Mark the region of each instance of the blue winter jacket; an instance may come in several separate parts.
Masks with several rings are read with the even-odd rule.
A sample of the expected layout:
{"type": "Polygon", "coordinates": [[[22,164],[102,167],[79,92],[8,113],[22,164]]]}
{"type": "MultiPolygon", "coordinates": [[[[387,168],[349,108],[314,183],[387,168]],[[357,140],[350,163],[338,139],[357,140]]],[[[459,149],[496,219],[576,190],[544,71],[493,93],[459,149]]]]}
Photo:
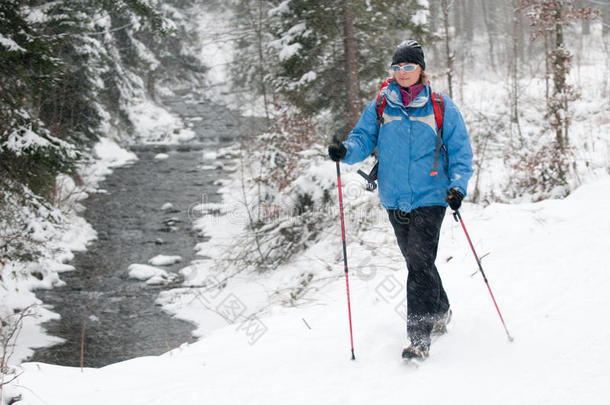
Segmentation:
{"type": "Polygon", "coordinates": [[[384,122],[380,129],[377,122],[376,99],[369,103],[345,143],[348,152],[342,162],[349,164],[360,162],[370,155],[377,145],[379,162],[378,175],[378,182],[381,204],[387,209],[399,209],[405,212],[424,206],[446,206],[446,189],[457,186],[465,196],[468,182],[472,174],[472,151],[467,131],[462,117],[457,107],[449,97],[443,94],[445,110],[443,122],[442,145],[438,160],[438,175],[432,176],[436,146],[437,129],[428,84],[424,87],[415,99],[405,109],[398,85],[393,81],[381,91],[387,100],[383,114],[384,122]]]}

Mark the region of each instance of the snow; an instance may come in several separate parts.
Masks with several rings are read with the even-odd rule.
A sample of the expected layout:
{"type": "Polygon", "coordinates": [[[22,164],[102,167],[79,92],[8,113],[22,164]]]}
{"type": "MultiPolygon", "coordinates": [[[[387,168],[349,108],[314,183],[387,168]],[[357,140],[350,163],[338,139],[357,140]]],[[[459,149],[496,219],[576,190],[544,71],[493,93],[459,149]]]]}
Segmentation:
{"type": "Polygon", "coordinates": [[[214,151],[205,151],[203,154],[203,159],[206,160],[216,160],[218,157],[218,153],[214,151]]]}
{"type": "Polygon", "coordinates": [[[294,38],[295,37],[301,36],[305,35],[305,31],[307,30],[307,27],[306,23],[302,22],[294,25],[288,31],[288,35],[294,38]]]}
{"type": "Polygon", "coordinates": [[[6,37],[0,33],[0,45],[4,46],[6,48],[10,51],[19,52],[25,52],[26,50],[20,46],[13,40],[9,38],[6,37]]]}
{"type": "Polygon", "coordinates": [[[156,267],[151,266],[142,264],[131,264],[128,268],[128,273],[129,277],[135,279],[148,282],[146,284],[164,284],[174,280],[176,276],[175,274],[167,272],[166,270],[160,269],[156,267]]]}
{"type": "MultiPolygon", "coordinates": [[[[574,121],[571,130],[582,185],[567,198],[531,203],[537,196],[526,196],[512,204],[493,203],[512,180],[503,160],[493,156],[485,161],[481,185],[487,206],[466,203],[461,212],[514,342],[509,343],[459,224],[448,213],[442,231],[437,263],[454,312],[448,334],[433,342],[430,358],[419,368],[407,366],[399,357],[406,340],[403,315],[406,269],[390,225],[376,195],[362,191],[362,180],[354,171],[359,168],[342,166],[356,362],[350,360],[345,283],[339,223],[326,227],[320,238],[274,271],[259,273],[244,268],[225,273],[222,265],[236,255],[244,226],[248,224],[240,187],[232,180],[223,189],[223,203],[196,206],[199,217],[193,227],[212,238],[195,246],[200,257],[179,270],[185,281],[180,288],[163,289],[157,303],[176,317],[196,323],[199,341],[156,357],[142,357],[98,369],[79,369],[36,363],[22,363],[19,379],[4,389],[7,394],[20,392],[24,404],[142,404],[327,403],[504,403],[604,403],[610,392],[607,383],[610,376],[610,327],[606,324],[610,278],[606,266],[609,226],[610,178],[608,174],[608,113],[593,94],[606,97],[608,83],[595,80],[607,56],[592,51],[580,56],[571,76],[586,97],[573,104],[574,121]]],[[[469,77],[455,92],[469,124],[477,113],[502,114],[508,108],[504,77],[486,77],[487,71],[476,77],[469,77]]],[[[65,248],[55,258],[32,267],[32,271],[48,268],[42,281],[5,279],[9,292],[61,285],[57,272],[69,270],[70,249],[83,249],[96,233],[84,222],[74,218],[73,226],[56,244],[65,248]]],[[[136,101],[129,112],[143,138],[163,143],[187,141],[192,134],[181,121],[151,101],[136,101]]],[[[74,201],[78,201],[113,167],[128,163],[137,158],[107,138],[95,147],[101,162],[84,169],[91,184],[80,189],[66,177],[64,190],[76,189],[74,201]]],[[[324,159],[290,185],[291,190],[321,199],[324,188],[336,187],[334,164],[324,159]]],[[[541,79],[532,79],[522,88],[523,132],[529,136],[539,129],[542,114],[533,103],[545,90],[541,79]]],[[[221,85],[226,79],[226,63],[232,59],[229,45],[213,40],[202,47],[201,59],[217,61],[209,75],[210,83],[221,85]]],[[[14,357],[23,360],[30,348],[58,341],[54,337],[42,342],[41,321],[56,316],[38,303],[38,318],[25,318],[23,334],[26,343],[14,357]]],[[[129,266],[129,276],[152,285],[166,285],[178,276],[165,270],[142,263],[129,266]]],[[[2,293],[0,307],[25,308],[33,302],[32,294],[2,293]]],[[[201,12],[202,37],[229,21],[201,12]]],[[[45,234],[45,227],[34,222],[35,238],[45,234]]],[[[278,203],[289,212],[295,201],[282,201],[278,203]]],[[[216,152],[205,152],[204,160],[217,160],[216,152]]],[[[296,51],[288,46],[282,52],[284,56],[296,51]]],[[[315,160],[316,150],[303,158],[315,160]]],[[[286,0],[274,12],[286,9],[286,0]]],[[[586,43],[585,49],[602,49],[586,43]]],[[[161,210],[173,209],[168,201],[161,210]]],[[[8,275],[22,272],[8,268],[8,275]]],[[[426,18],[424,11],[414,18],[426,18]]]]}
{"type": "Polygon", "coordinates": [[[428,18],[428,10],[426,9],[422,9],[416,11],[411,20],[412,20],[413,24],[420,25],[424,26],[423,25],[427,24],[428,18]]]}
{"type": "MultiPolygon", "coordinates": [[[[215,323],[217,330],[198,331],[204,338],[158,357],[143,357],[97,369],[82,370],[27,362],[17,382],[26,404],[132,404],[179,403],[183,404],[284,403],[298,404],[393,403],[408,400],[415,403],[552,403],[556,404],[601,403],[610,393],[607,383],[610,372],[610,355],[606,343],[610,337],[610,327],[605,321],[610,277],[604,265],[610,221],[610,177],[606,176],[582,187],[565,199],[513,205],[495,204],[485,207],[467,204],[461,209],[466,227],[480,256],[496,300],[515,342],[509,343],[460,227],[448,213],[444,224],[437,262],[454,311],[448,334],[433,342],[430,358],[417,369],[401,362],[400,351],[406,341],[403,317],[406,270],[387,219],[380,214],[371,227],[355,235],[357,210],[367,198],[346,198],[348,253],[356,361],[350,361],[349,336],[339,226],[334,226],[322,240],[276,271],[253,278],[236,276],[225,290],[199,290],[198,300],[183,294],[182,317],[193,316],[215,323]],[[315,274],[314,281],[299,305],[262,304],[261,295],[270,300],[283,282],[303,272],[315,274]],[[247,308],[234,317],[221,306],[232,301],[247,308]],[[265,309],[253,305],[258,301],[265,309]]],[[[182,272],[190,282],[200,283],[213,275],[213,260],[200,260],[182,272]]],[[[230,235],[226,222],[216,228],[217,235],[230,235]]],[[[346,166],[344,175],[348,181],[356,174],[346,166]]]]}
{"type": "Polygon", "coordinates": [[[119,167],[137,160],[137,158],[135,154],[124,149],[111,139],[106,138],[102,138],[93,148],[95,154],[106,167],[110,168],[119,167]]]}
{"type": "Polygon", "coordinates": [[[128,110],[130,119],[133,123],[137,131],[140,142],[149,143],[161,143],[166,144],[179,143],[183,143],[193,139],[195,135],[194,131],[186,127],[180,118],[154,102],[148,99],[137,99],[132,101],[132,104],[128,110]]]}
{"type": "Polygon", "coordinates": [[[159,153],[154,156],[155,161],[156,160],[165,160],[169,158],[170,157],[169,154],[165,153],[159,153]]]}
{"type": "Polygon", "coordinates": [[[307,83],[315,81],[317,77],[317,75],[314,71],[310,71],[306,73],[298,80],[299,85],[307,84],[307,83]]]}
{"type": "Polygon", "coordinates": [[[234,49],[230,42],[225,39],[226,36],[230,36],[234,34],[235,28],[230,25],[231,20],[231,14],[217,11],[212,13],[202,8],[197,18],[198,24],[197,34],[201,39],[201,44],[199,56],[200,60],[211,69],[206,74],[206,78],[211,86],[218,86],[218,88],[212,92],[208,92],[209,96],[218,98],[219,93],[230,91],[227,85],[227,70],[230,64],[234,59],[234,49]]]}
{"type": "Polygon", "coordinates": [[[286,0],[282,2],[278,5],[279,6],[273,8],[268,11],[268,16],[272,16],[290,12],[289,5],[289,4],[291,0],[286,0]]]}
{"type": "Polygon", "coordinates": [[[61,148],[66,150],[69,155],[74,156],[73,146],[71,144],[47,134],[46,135],[48,139],[46,139],[28,128],[20,127],[9,134],[7,139],[0,147],[5,148],[14,152],[19,156],[26,149],[45,149],[45,148],[58,150],[61,148]]]}
{"type": "Polygon", "coordinates": [[[298,51],[303,47],[302,46],[299,42],[287,45],[283,47],[279,53],[279,59],[281,62],[285,61],[289,59],[298,53],[298,51]]]}
{"type": "Polygon", "coordinates": [[[148,49],[145,44],[135,38],[132,39],[136,52],[140,61],[148,64],[150,70],[153,71],[159,67],[160,63],[157,59],[153,52],[148,49]]]}
{"type": "MultiPolygon", "coordinates": [[[[25,314],[19,337],[19,344],[7,347],[12,355],[9,359],[12,363],[16,363],[33,354],[32,348],[47,346],[63,342],[62,339],[45,334],[41,325],[45,321],[56,319],[57,315],[46,309],[30,290],[37,288],[50,288],[53,284],[60,285],[56,274],[48,274],[43,269],[43,279],[39,280],[33,277],[28,279],[22,275],[35,270],[41,270],[40,266],[19,264],[8,262],[3,269],[2,286],[2,294],[0,294],[0,308],[3,321],[14,320],[25,314]],[[6,310],[11,310],[14,314],[6,314],[6,310]]],[[[11,327],[6,328],[7,333],[11,327]]]]}
{"type": "Polygon", "coordinates": [[[163,204],[160,209],[164,211],[166,211],[170,210],[174,208],[173,204],[169,202],[167,202],[163,204]]]}
{"type": "Polygon", "coordinates": [[[150,264],[154,266],[166,266],[182,262],[182,257],[178,256],[160,255],[158,255],[149,260],[149,264],[150,264]]]}

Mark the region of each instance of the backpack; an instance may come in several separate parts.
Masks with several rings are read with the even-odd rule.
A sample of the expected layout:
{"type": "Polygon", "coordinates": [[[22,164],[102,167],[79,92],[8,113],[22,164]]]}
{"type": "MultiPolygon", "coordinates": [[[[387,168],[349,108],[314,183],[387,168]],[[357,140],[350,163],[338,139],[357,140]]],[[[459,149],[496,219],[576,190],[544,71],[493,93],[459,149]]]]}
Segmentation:
{"type": "MultiPolygon", "coordinates": [[[[436,176],[438,173],[438,159],[442,142],[441,143],[443,129],[444,107],[444,101],[440,93],[431,92],[431,97],[434,113],[436,123],[438,128],[437,135],[435,154],[433,170],[431,171],[430,176],[436,176]]],[[[380,129],[384,122],[383,113],[386,103],[386,97],[382,95],[383,90],[391,83],[392,78],[388,78],[381,84],[376,101],[376,108],[377,122],[380,129]]],[[[377,160],[374,166],[368,175],[359,169],[357,173],[364,177],[367,182],[366,188],[369,192],[375,190],[377,186],[376,182],[379,162],[377,160]]]]}

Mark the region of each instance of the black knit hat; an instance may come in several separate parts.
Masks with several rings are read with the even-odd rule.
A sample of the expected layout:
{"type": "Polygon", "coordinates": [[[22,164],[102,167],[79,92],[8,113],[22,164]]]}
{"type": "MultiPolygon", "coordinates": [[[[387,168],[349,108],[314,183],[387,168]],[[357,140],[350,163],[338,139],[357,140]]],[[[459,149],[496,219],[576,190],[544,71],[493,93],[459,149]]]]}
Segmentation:
{"type": "Polygon", "coordinates": [[[401,43],[396,49],[392,59],[392,65],[403,63],[414,63],[419,65],[425,71],[425,65],[424,54],[422,49],[420,45],[414,40],[409,40],[401,43]]]}

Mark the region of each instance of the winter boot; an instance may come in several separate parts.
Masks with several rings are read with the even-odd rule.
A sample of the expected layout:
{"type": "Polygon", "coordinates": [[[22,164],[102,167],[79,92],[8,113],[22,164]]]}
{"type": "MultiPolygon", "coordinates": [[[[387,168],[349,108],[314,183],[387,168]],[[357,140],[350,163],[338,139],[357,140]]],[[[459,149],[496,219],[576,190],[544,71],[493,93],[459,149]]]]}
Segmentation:
{"type": "Polygon", "coordinates": [[[429,356],[429,346],[423,344],[412,344],[404,348],[402,352],[402,358],[406,360],[423,360],[429,356]]]}
{"type": "Polygon", "coordinates": [[[451,320],[452,312],[450,308],[449,310],[440,316],[435,322],[433,326],[431,334],[435,335],[441,335],[447,333],[447,326],[451,320]]]}

